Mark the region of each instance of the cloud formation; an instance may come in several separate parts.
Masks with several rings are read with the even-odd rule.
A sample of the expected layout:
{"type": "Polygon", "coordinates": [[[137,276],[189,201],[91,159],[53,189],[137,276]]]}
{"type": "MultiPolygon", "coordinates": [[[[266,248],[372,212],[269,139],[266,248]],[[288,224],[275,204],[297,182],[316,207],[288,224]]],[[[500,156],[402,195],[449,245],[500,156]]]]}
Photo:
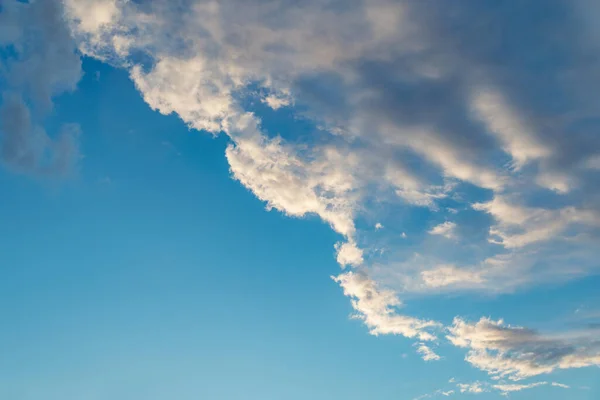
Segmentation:
{"type": "Polygon", "coordinates": [[[397,309],[401,306],[401,302],[392,291],[378,287],[376,283],[364,274],[350,271],[331,278],[342,287],[345,295],[351,298],[352,306],[357,313],[355,317],[363,321],[373,335],[382,335],[387,334],[400,335],[410,338],[416,338],[422,341],[430,341],[435,339],[435,335],[431,331],[440,328],[440,324],[434,321],[424,320],[398,314],[397,309]]]}
{"type": "Polygon", "coordinates": [[[424,361],[436,361],[441,359],[441,357],[437,354],[428,346],[424,343],[419,343],[417,347],[417,353],[419,353],[424,361]]]}
{"type": "MultiPolygon", "coordinates": [[[[142,3],[113,0],[64,0],[67,21],[81,52],[127,69],[148,105],[164,114],[176,113],[190,128],[228,135],[233,141],[226,154],[234,177],[274,209],[296,217],[316,214],[349,240],[342,249],[357,248],[353,257],[337,256],[346,265],[370,264],[372,238],[356,224],[369,216],[367,204],[395,207],[426,207],[433,212],[450,213],[439,204],[452,201],[452,210],[471,208],[494,219],[489,228],[491,246],[477,264],[452,263],[463,281],[446,288],[465,289],[475,267],[486,270],[486,261],[510,253],[514,270],[504,269],[503,290],[548,279],[539,279],[549,268],[533,271],[527,256],[536,252],[539,264],[552,262],[543,248],[547,243],[568,239],[573,253],[583,248],[580,233],[596,238],[598,232],[597,183],[592,172],[600,145],[583,122],[593,111],[577,112],[592,95],[580,76],[590,76],[584,50],[568,47],[567,42],[593,47],[596,40],[578,2],[570,6],[555,0],[543,2],[555,27],[565,27],[572,40],[557,41],[539,18],[534,5],[519,7],[519,12],[532,22],[526,26],[512,18],[514,5],[483,5],[460,2],[451,5],[435,0],[416,2],[378,0],[354,1],[352,5],[320,0],[296,3],[233,2],[226,4],[200,0],[188,0],[183,7],[163,1],[142,3]],[[301,116],[315,123],[314,135],[279,137],[262,129],[260,121],[241,100],[253,95],[273,109],[293,105],[301,116]],[[571,70],[561,69],[561,63],[550,63],[542,75],[535,61],[548,59],[548,41],[553,43],[556,56],[569,61],[571,70]],[[503,43],[475,22],[484,18],[495,32],[527,30],[528,42],[515,35],[504,36],[503,43]],[[544,191],[568,197],[554,204],[536,205],[533,199],[544,191]],[[471,202],[468,184],[488,191],[492,200],[471,202]],[[544,101],[550,94],[564,99],[560,108],[544,101]]],[[[452,238],[463,248],[477,238],[464,219],[452,219],[429,230],[441,240],[452,238]]],[[[577,277],[594,271],[584,262],[577,277]]],[[[476,287],[490,289],[477,279],[476,287]]]]}
{"type": "MultiPolygon", "coordinates": [[[[400,314],[400,295],[472,290],[506,293],[533,284],[578,278],[597,272],[597,243],[600,231],[600,182],[597,175],[600,146],[597,132],[597,61],[587,55],[595,54],[600,38],[588,3],[547,0],[525,4],[460,1],[322,0],[291,2],[185,0],[181,1],[66,0],[11,3],[1,14],[0,46],[12,46],[15,56],[8,57],[0,73],[8,88],[3,95],[2,158],[6,164],[28,171],[69,169],[78,157],[76,128],[67,125],[62,136],[50,138],[41,128],[41,116],[51,108],[53,97],[74,88],[81,75],[81,63],[74,50],[125,69],[149,106],[163,114],[176,114],[191,128],[229,137],[226,153],[232,176],[270,208],[293,217],[317,216],[342,237],[335,247],[338,264],[349,269],[334,278],[371,334],[396,334],[423,342],[435,340],[442,328],[441,323],[400,314]],[[248,99],[276,110],[285,107],[314,128],[307,134],[274,133],[265,129],[248,99]],[[407,215],[414,211],[423,214],[422,231],[408,231],[394,215],[407,215]],[[385,263],[392,274],[377,274],[378,266],[385,263]]],[[[457,317],[448,329],[451,343],[467,350],[467,361],[494,376],[517,380],[557,370],[598,364],[598,343],[584,335],[575,339],[548,336],[484,318],[474,324],[457,317]]],[[[469,392],[486,389],[476,384],[459,388],[469,392]]],[[[424,357],[435,357],[427,345],[421,344],[424,357]]]]}
{"type": "Polygon", "coordinates": [[[568,335],[547,336],[529,329],[507,325],[501,320],[495,321],[484,317],[475,323],[469,323],[460,318],[455,318],[453,325],[448,328],[449,332],[447,338],[453,345],[468,349],[465,361],[497,378],[505,378],[515,381],[551,372],[558,369],[579,368],[594,365],[600,365],[600,342],[597,338],[598,330],[592,330],[577,332],[572,332],[568,335]]]}
{"type": "Polygon", "coordinates": [[[511,392],[519,391],[545,385],[548,383],[546,382],[534,382],[536,383],[524,384],[497,384],[493,385],[493,388],[498,390],[506,395],[511,392]]]}
{"type": "Polygon", "coordinates": [[[453,239],[455,238],[455,234],[456,224],[452,222],[448,221],[445,222],[440,224],[433,227],[428,233],[432,235],[439,235],[444,237],[448,239],[453,239]]]}
{"type": "Polygon", "coordinates": [[[471,393],[476,394],[483,393],[488,391],[485,384],[480,382],[474,382],[472,383],[458,383],[457,386],[459,389],[461,393],[471,393]]]}
{"type": "Polygon", "coordinates": [[[76,46],[62,18],[62,7],[58,3],[51,1],[39,1],[30,3],[14,2],[3,2],[0,17],[0,49],[3,53],[0,57],[0,82],[2,89],[0,108],[0,158],[5,165],[16,171],[35,175],[60,176],[71,173],[79,160],[79,126],[75,124],[64,124],[56,135],[49,135],[43,127],[43,120],[53,109],[53,98],[63,93],[74,90],[82,75],[80,58],[76,53],[76,46]]]}

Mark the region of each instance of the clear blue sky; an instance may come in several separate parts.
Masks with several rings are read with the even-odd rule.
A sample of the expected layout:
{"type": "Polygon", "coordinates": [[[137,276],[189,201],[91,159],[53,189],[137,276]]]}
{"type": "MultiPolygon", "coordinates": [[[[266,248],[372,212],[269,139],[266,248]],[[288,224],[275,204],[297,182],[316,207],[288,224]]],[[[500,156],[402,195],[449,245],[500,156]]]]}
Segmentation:
{"type": "Polygon", "coordinates": [[[590,400],[600,398],[600,282],[597,247],[600,236],[598,122],[596,61],[589,54],[600,41],[589,15],[600,15],[599,7],[583,1],[568,5],[555,1],[515,4],[426,1],[428,8],[404,1],[369,1],[346,4],[316,0],[304,4],[239,2],[217,6],[194,0],[175,3],[158,1],[76,0],[23,2],[0,0],[0,273],[0,398],[14,400],[209,400],[497,398],[590,400]]]}

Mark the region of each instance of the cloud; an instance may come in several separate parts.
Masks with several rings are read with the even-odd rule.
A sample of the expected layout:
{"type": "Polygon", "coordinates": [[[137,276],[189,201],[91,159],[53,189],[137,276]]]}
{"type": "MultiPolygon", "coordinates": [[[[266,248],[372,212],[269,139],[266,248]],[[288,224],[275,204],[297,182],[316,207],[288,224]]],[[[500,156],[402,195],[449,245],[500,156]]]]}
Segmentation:
{"type": "Polygon", "coordinates": [[[419,400],[428,398],[432,398],[440,395],[446,397],[452,396],[455,392],[452,390],[445,391],[441,389],[439,389],[434,392],[422,395],[415,398],[412,400],[419,400]]]}
{"type": "MultiPolygon", "coordinates": [[[[335,247],[338,263],[355,269],[333,278],[343,288],[358,316],[373,334],[395,334],[430,342],[441,327],[437,322],[401,315],[399,293],[437,294],[442,291],[482,289],[492,293],[507,292],[533,284],[584,276],[594,271],[600,214],[600,186],[595,169],[600,146],[597,132],[597,62],[589,59],[598,46],[597,29],[587,13],[576,14],[579,6],[557,0],[544,1],[545,19],[534,4],[519,5],[516,20],[514,4],[481,2],[405,1],[334,2],[317,0],[276,4],[257,0],[224,2],[186,0],[184,13],[179,2],[137,2],[117,0],[63,0],[68,26],[81,52],[125,69],[149,106],[163,114],[176,114],[192,129],[227,135],[230,142],[225,153],[233,177],[270,208],[293,217],[318,216],[343,238],[335,247]],[[276,109],[283,105],[313,128],[302,134],[269,132],[247,105],[248,98],[276,109]],[[447,216],[453,209],[472,213],[468,220],[447,221],[428,230],[426,226],[447,216]],[[385,243],[388,274],[378,274],[379,266],[372,254],[385,243]],[[414,232],[403,226],[418,206],[422,224],[414,232]],[[387,227],[373,236],[372,221],[387,227]],[[427,252],[418,264],[410,254],[427,252]],[[411,240],[394,247],[409,232],[411,240]],[[487,231],[489,243],[481,239],[487,231]]],[[[521,379],[557,369],[596,365],[597,347],[588,339],[553,338],[485,318],[474,324],[456,318],[448,336],[455,345],[468,349],[467,361],[495,376],[521,379]]],[[[45,93],[57,94],[75,87],[75,62],[46,75],[45,93]]],[[[20,38],[20,25],[3,25],[1,43],[20,38]]],[[[71,54],[64,50],[61,58],[48,55],[49,64],[71,60],[71,54]]],[[[29,147],[38,140],[26,140],[29,147]]]]}
{"type": "Polygon", "coordinates": [[[342,266],[350,265],[354,266],[358,266],[363,263],[363,252],[354,242],[350,241],[349,242],[341,243],[336,244],[337,256],[337,262],[342,266]]]}
{"type": "Polygon", "coordinates": [[[427,207],[432,209],[436,209],[436,201],[447,197],[449,191],[452,189],[452,185],[428,185],[423,182],[414,174],[404,166],[397,162],[388,164],[385,176],[386,181],[395,189],[395,194],[408,204],[421,207],[427,207]]]}
{"type": "Polygon", "coordinates": [[[597,331],[586,331],[579,333],[573,333],[567,337],[557,336],[546,336],[529,329],[507,325],[501,320],[495,321],[484,317],[475,323],[469,323],[460,318],[455,318],[452,326],[448,328],[449,332],[448,339],[453,345],[469,349],[465,361],[495,377],[506,378],[515,381],[551,372],[557,369],[579,368],[587,366],[600,365],[600,344],[595,338],[597,331]]]}
{"type": "Polygon", "coordinates": [[[549,156],[552,150],[539,139],[524,122],[519,119],[521,118],[507,103],[500,92],[494,89],[482,88],[478,90],[474,90],[471,100],[471,105],[478,118],[485,124],[489,132],[500,141],[505,151],[510,154],[514,162],[516,169],[520,169],[529,161],[549,156]]]}
{"type": "Polygon", "coordinates": [[[289,106],[290,102],[289,95],[288,96],[284,96],[273,94],[271,94],[260,100],[274,110],[277,110],[283,107],[289,106]]]}
{"type": "Polygon", "coordinates": [[[488,391],[485,384],[480,382],[474,382],[472,383],[458,383],[457,386],[459,389],[461,393],[469,393],[478,394],[483,393],[488,391]]]}
{"type": "Polygon", "coordinates": [[[473,271],[458,268],[452,265],[443,265],[430,270],[423,271],[420,276],[427,287],[436,288],[459,285],[466,285],[473,286],[481,284],[485,281],[481,271],[473,271]]]}
{"type": "MultiPolygon", "coordinates": [[[[246,133],[247,137],[241,137],[227,148],[226,155],[234,178],[250,189],[260,199],[267,202],[267,208],[281,211],[288,215],[299,217],[312,213],[316,214],[331,225],[334,230],[350,238],[355,232],[353,217],[354,210],[353,195],[353,179],[343,167],[352,159],[346,159],[335,167],[330,168],[329,158],[341,158],[334,148],[316,155],[323,163],[316,162],[310,163],[301,157],[293,146],[287,145],[279,138],[267,139],[259,133],[252,134],[248,131],[257,131],[256,121],[250,114],[230,129],[246,133]]],[[[360,258],[359,249],[348,243],[339,247],[338,256],[342,254],[342,260],[357,262],[360,258]]]]}
{"type": "MultiPolygon", "coordinates": [[[[546,98],[560,98],[576,107],[587,85],[573,76],[566,86],[565,70],[552,67],[542,77],[531,59],[549,57],[546,42],[553,41],[559,54],[574,60],[572,71],[589,64],[580,55],[548,34],[546,24],[536,19],[535,7],[525,7],[520,11],[534,21],[526,26],[512,18],[512,11],[504,5],[443,4],[432,0],[432,8],[416,2],[379,0],[343,6],[318,0],[274,7],[259,1],[220,3],[190,0],[185,9],[169,2],[138,3],[118,0],[64,0],[69,26],[83,53],[126,68],[148,105],[164,114],[176,113],[191,128],[230,135],[232,144],[227,153],[235,177],[272,208],[293,216],[316,214],[345,236],[355,236],[357,223],[373,203],[393,207],[424,207],[440,212],[439,203],[452,201],[463,210],[472,200],[457,191],[466,184],[479,186],[501,198],[514,193],[523,198],[541,186],[567,193],[591,180],[581,165],[598,154],[596,141],[582,130],[578,114],[546,107],[546,98]],[[255,116],[255,135],[250,138],[239,131],[238,122],[248,118],[244,100],[253,93],[273,108],[294,104],[293,112],[321,127],[305,135],[285,135],[282,140],[263,130],[255,116]],[[493,34],[482,32],[475,16],[484,16],[495,29],[511,26],[531,33],[527,43],[511,35],[501,47],[493,34]],[[273,181],[262,179],[260,175],[271,164],[273,181]],[[303,193],[298,201],[289,198],[294,187],[303,193]],[[348,178],[351,189],[342,189],[342,177],[348,178]],[[340,187],[322,185],[332,177],[340,187]],[[310,185],[282,187],[282,182],[310,185]],[[273,150],[282,147],[275,162],[273,150]]],[[[550,222],[512,227],[501,224],[491,227],[491,240],[511,250],[541,243],[575,225],[587,225],[586,232],[597,226],[582,222],[596,210],[576,198],[560,212],[555,206],[533,207],[513,204],[526,210],[535,209],[552,217],[550,222]],[[577,209],[576,223],[567,222],[571,207],[577,209]]],[[[571,43],[578,43],[571,19],[554,17],[553,22],[573,36],[571,43]]],[[[552,0],[545,7],[564,12],[562,3],[552,0]]],[[[463,230],[474,234],[460,240],[477,240],[479,232],[463,230]]],[[[389,222],[380,220],[390,234],[394,231],[389,222]]],[[[449,230],[438,233],[440,239],[455,233],[449,230]]],[[[496,255],[489,251],[480,262],[496,255]]],[[[588,184],[586,192],[600,185],[588,184]]]]}
{"type": "MultiPolygon", "coordinates": [[[[534,382],[526,384],[508,383],[492,383],[478,381],[470,383],[457,383],[456,385],[461,393],[480,394],[489,392],[493,390],[499,391],[502,396],[507,396],[511,393],[542,386],[548,385],[549,383],[545,381],[539,382],[534,382]]],[[[566,385],[558,384],[552,383],[552,386],[569,387],[566,385]]]]}
{"type": "Polygon", "coordinates": [[[95,33],[99,31],[104,27],[113,23],[118,17],[120,10],[118,6],[123,4],[123,1],[113,0],[67,0],[65,2],[67,15],[77,24],[77,28],[87,33],[95,33]]]}
{"type": "Polygon", "coordinates": [[[570,226],[578,224],[583,228],[600,226],[600,214],[597,210],[568,207],[551,210],[539,208],[527,207],[512,203],[502,196],[497,196],[488,203],[477,203],[473,205],[474,209],[486,212],[493,216],[499,224],[490,227],[490,242],[502,245],[507,248],[518,248],[540,242],[559,239],[561,234],[570,226]]]}
{"type": "Polygon", "coordinates": [[[453,222],[447,221],[433,227],[428,233],[432,235],[439,235],[444,237],[448,239],[454,239],[456,236],[455,229],[456,231],[456,224],[453,222]]]}
{"type": "Polygon", "coordinates": [[[498,390],[504,394],[507,394],[511,392],[519,391],[545,385],[548,383],[546,382],[535,382],[537,383],[523,384],[499,384],[493,385],[493,388],[498,390]]]}
{"type": "Polygon", "coordinates": [[[398,314],[396,310],[402,305],[395,293],[389,290],[379,288],[375,282],[362,273],[350,271],[331,278],[342,287],[345,295],[351,298],[352,306],[357,313],[356,318],[361,319],[369,329],[372,335],[388,334],[401,335],[410,338],[416,338],[422,341],[430,341],[435,339],[435,335],[429,331],[440,328],[440,324],[434,321],[424,320],[398,314]]]}
{"type": "Polygon", "coordinates": [[[166,56],[160,58],[149,72],[145,72],[140,65],[133,66],[130,71],[130,75],[136,86],[152,109],[166,115],[176,112],[191,128],[216,133],[225,129],[224,122],[227,116],[235,115],[239,110],[235,109],[231,95],[233,88],[233,83],[228,80],[226,76],[216,76],[210,68],[209,62],[202,57],[197,57],[186,59],[166,56]]]}
{"type": "Polygon", "coordinates": [[[552,382],[551,385],[555,387],[559,387],[565,389],[569,389],[570,387],[570,386],[565,384],[554,382],[552,382]]]}
{"type": "Polygon", "coordinates": [[[31,112],[29,108],[18,94],[5,92],[0,107],[0,130],[2,136],[0,156],[3,161],[10,167],[18,171],[40,175],[61,176],[70,173],[79,160],[79,142],[78,137],[80,133],[79,126],[75,124],[66,124],[62,126],[60,133],[56,138],[50,138],[41,126],[35,124],[32,120],[31,112]]]}
{"type": "Polygon", "coordinates": [[[53,176],[63,176],[72,173],[79,160],[79,141],[80,127],[75,124],[65,124],[60,127],[57,135],[49,135],[43,127],[43,121],[53,107],[53,99],[60,94],[74,90],[81,76],[81,62],[76,52],[76,47],[62,19],[62,8],[53,1],[43,2],[39,1],[30,3],[10,2],[2,5],[0,24],[4,26],[0,31],[0,46],[4,53],[0,62],[0,81],[3,87],[2,98],[0,106],[0,136],[1,142],[0,157],[6,166],[16,171],[34,175],[53,176]]]}
{"type": "Polygon", "coordinates": [[[421,355],[423,360],[426,361],[436,361],[441,359],[441,357],[437,354],[429,347],[424,343],[418,343],[417,352],[421,355]]]}

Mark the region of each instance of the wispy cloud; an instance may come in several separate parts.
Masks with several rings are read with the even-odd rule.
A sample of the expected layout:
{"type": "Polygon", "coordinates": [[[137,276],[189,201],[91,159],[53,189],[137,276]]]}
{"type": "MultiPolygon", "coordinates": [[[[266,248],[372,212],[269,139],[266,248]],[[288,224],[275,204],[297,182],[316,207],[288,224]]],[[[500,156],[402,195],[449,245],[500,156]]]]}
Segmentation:
{"type": "Polygon", "coordinates": [[[456,228],[456,224],[447,220],[446,222],[440,224],[433,227],[429,232],[429,234],[434,235],[439,235],[444,237],[448,239],[454,239],[456,236],[455,232],[456,228]]]}
{"type": "Polygon", "coordinates": [[[519,391],[545,385],[548,383],[546,382],[535,382],[537,383],[523,384],[499,384],[493,385],[493,388],[498,390],[504,394],[507,394],[511,392],[519,391]]]}
{"type": "Polygon", "coordinates": [[[575,332],[568,335],[546,336],[529,329],[507,325],[501,320],[495,321],[484,317],[475,323],[469,323],[457,317],[449,330],[448,340],[456,346],[469,349],[466,360],[474,366],[498,378],[506,378],[516,381],[535,376],[549,373],[557,369],[579,368],[594,365],[600,365],[600,345],[596,339],[597,331],[592,331],[575,332]]]}
{"type": "Polygon", "coordinates": [[[436,361],[441,359],[441,357],[437,354],[428,346],[424,343],[418,343],[417,348],[417,353],[419,353],[424,361],[436,361]]]}
{"type": "Polygon", "coordinates": [[[569,389],[570,387],[570,386],[565,384],[554,382],[552,382],[551,385],[555,387],[559,387],[565,389],[569,389]]]}
{"type": "Polygon", "coordinates": [[[489,391],[486,384],[478,381],[477,382],[467,383],[458,383],[457,386],[459,389],[461,393],[469,393],[478,394],[483,393],[489,391]]]}

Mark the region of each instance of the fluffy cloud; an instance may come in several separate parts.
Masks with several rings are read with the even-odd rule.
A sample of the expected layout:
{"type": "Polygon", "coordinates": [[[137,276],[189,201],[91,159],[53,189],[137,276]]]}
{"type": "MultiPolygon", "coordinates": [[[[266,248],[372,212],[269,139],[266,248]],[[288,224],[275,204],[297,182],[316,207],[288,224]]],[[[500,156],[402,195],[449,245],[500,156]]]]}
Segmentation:
{"type": "Polygon", "coordinates": [[[39,1],[30,3],[10,2],[3,4],[0,16],[0,48],[3,53],[0,62],[0,82],[3,91],[0,107],[0,137],[1,141],[0,158],[9,167],[20,172],[38,175],[61,176],[72,172],[79,159],[79,127],[74,124],[64,124],[57,135],[49,135],[43,127],[43,119],[53,109],[53,97],[74,89],[81,76],[81,62],[76,52],[76,47],[62,19],[62,7],[54,2],[39,1]]]}
{"type": "Polygon", "coordinates": [[[351,298],[352,306],[357,313],[356,317],[363,321],[373,335],[388,334],[400,335],[410,338],[417,338],[422,341],[430,341],[436,339],[431,330],[439,328],[440,324],[434,321],[423,320],[398,314],[396,310],[402,305],[395,293],[386,289],[379,288],[377,284],[367,276],[361,273],[351,271],[331,278],[342,287],[345,295],[351,298]]]}
{"type": "MultiPolygon", "coordinates": [[[[343,235],[350,237],[354,234],[355,228],[353,218],[354,211],[352,194],[354,181],[341,164],[336,168],[327,168],[327,160],[341,157],[334,149],[329,149],[318,155],[323,162],[316,161],[311,163],[300,157],[294,148],[283,143],[280,138],[268,139],[258,133],[251,137],[246,126],[239,123],[233,128],[237,132],[246,132],[247,136],[238,138],[235,143],[227,148],[226,155],[234,177],[251,190],[260,199],[266,201],[269,209],[274,208],[291,216],[300,217],[310,213],[318,214],[322,219],[331,224],[332,228],[343,235]]],[[[359,264],[362,257],[359,249],[352,243],[345,243],[338,248],[338,256],[344,263],[359,264]]],[[[248,123],[254,126],[255,122],[252,116],[247,116],[248,123]]],[[[347,158],[344,163],[351,162],[347,158]]],[[[256,133],[255,127],[251,129],[256,133]]]]}
{"type": "Polygon", "coordinates": [[[191,128],[217,133],[224,129],[222,120],[235,113],[231,93],[232,87],[225,82],[226,79],[215,76],[204,58],[200,57],[185,59],[165,56],[157,61],[150,72],[144,72],[141,66],[136,65],[131,68],[131,77],[142,94],[146,102],[154,109],[166,115],[176,112],[191,128]]]}
{"type": "Polygon", "coordinates": [[[350,265],[357,266],[363,263],[363,252],[354,242],[350,241],[349,242],[341,243],[336,244],[337,256],[337,262],[342,266],[350,265]]]}
{"type": "Polygon", "coordinates": [[[475,323],[469,323],[457,317],[449,330],[448,340],[456,346],[469,349],[465,360],[474,366],[487,372],[494,377],[505,378],[515,381],[551,372],[557,369],[577,368],[594,365],[600,365],[600,344],[596,338],[597,331],[585,331],[578,334],[573,333],[565,337],[561,336],[546,336],[529,329],[507,325],[501,320],[495,321],[484,317],[475,323]]]}

